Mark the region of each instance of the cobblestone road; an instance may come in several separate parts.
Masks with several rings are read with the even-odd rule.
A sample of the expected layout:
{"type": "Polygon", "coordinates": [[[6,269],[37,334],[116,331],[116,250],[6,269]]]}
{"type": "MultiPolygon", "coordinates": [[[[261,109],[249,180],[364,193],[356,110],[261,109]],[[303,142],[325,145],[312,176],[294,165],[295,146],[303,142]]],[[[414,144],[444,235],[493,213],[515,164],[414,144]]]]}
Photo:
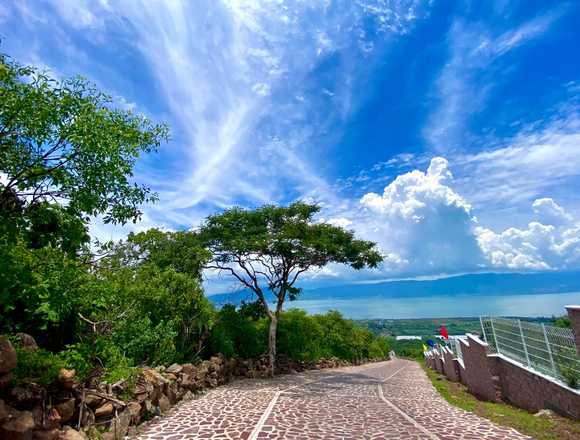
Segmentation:
{"type": "Polygon", "coordinates": [[[397,359],[392,361],[334,370],[313,371],[302,374],[280,376],[272,380],[243,380],[210,391],[201,398],[180,404],[165,416],[149,424],[137,438],[148,440],[222,439],[331,439],[474,439],[529,439],[512,429],[503,428],[477,416],[449,405],[439,396],[418,364],[410,361],[397,359]]]}

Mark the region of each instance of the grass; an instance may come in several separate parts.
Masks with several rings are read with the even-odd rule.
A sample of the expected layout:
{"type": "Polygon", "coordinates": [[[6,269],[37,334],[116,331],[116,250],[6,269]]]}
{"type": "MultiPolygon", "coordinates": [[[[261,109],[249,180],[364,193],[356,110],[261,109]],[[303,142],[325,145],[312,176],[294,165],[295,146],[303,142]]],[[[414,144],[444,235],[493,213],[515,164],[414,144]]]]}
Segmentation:
{"type": "Polygon", "coordinates": [[[538,416],[505,403],[496,403],[480,401],[468,392],[464,385],[447,380],[446,377],[428,368],[423,362],[423,367],[434,386],[446,401],[455,406],[474,413],[495,423],[502,426],[514,428],[520,432],[539,440],[567,440],[580,439],[580,422],[569,419],[555,414],[547,416],[538,416]]]}

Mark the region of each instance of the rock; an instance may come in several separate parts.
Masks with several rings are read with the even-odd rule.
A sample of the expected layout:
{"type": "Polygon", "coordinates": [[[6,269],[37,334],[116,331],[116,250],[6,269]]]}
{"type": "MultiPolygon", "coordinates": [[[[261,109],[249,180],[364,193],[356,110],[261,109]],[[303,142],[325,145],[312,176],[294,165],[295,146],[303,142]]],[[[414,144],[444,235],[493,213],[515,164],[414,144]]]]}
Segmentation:
{"type": "Polygon", "coordinates": [[[85,394],[85,404],[91,408],[95,408],[99,406],[103,403],[103,399],[100,397],[95,395],[88,392],[86,393],[85,394]]]}
{"type": "Polygon", "coordinates": [[[181,365],[174,363],[165,370],[165,373],[176,374],[180,373],[183,369],[183,368],[181,365]]]}
{"type": "MultiPolygon", "coordinates": [[[[41,427],[48,430],[59,428],[62,420],[62,418],[59,412],[56,408],[52,408],[47,412],[46,416],[43,422],[41,418],[41,420],[36,422],[37,427],[41,427]]],[[[41,412],[42,415],[42,409],[41,412]]]]}
{"type": "Polygon", "coordinates": [[[30,351],[34,351],[38,350],[38,346],[35,340],[31,335],[24,333],[18,333],[17,332],[16,337],[18,340],[18,345],[22,348],[30,351]]]}
{"type": "Polygon", "coordinates": [[[113,404],[109,402],[103,404],[97,408],[96,409],[94,413],[96,418],[99,418],[109,416],[113,414],[114,408],[113,404]]]}
{"type": "Polygon", "coordinates": [[[10,342],[7,337],[0,335],[0,374],[8,373],[17,366],[17,356],[16,352],[14,348],[10,342]]]}
{"type": "Polygon", "coordinates": [[[140,420],[141,408],[141,404],[138,402],[133,401],[128,403],[127,408],[131,416],[131,421],[133,424],[137,424],[140,420]]]}
{"type": "Polygon", "coordinates": [[[544,417],[551,418],[555,416],[555,413],[552,411],[548,409],[543,409],[534,414],[535,417],[544,417]]]}
{"type": "Polygon", "coordinates": [[[84,427],[89,427],[95,424],[95,417],[94,413],[90,408],[86,407],[83,410],[81,421],[81,426],[84,427]]]}
{"type": "Polygon", "coordinates": [[[32,439],[35,440],[58,440],[60,435],[61,431],[57,429],[52,429],[50,430],[37,430],[33,431],[32,439]]]}
{"type": "Polygon", "coordinates": [[[43,399],[43,389],[39,385],[31,383],[24,387],[17,386],[12,389],[10,393],[11,397],[13,401],[20,405],[26,405],[34,403],[43,399]]]}
{"type": "Polygon", "coordinates": [[[12,372],[8,372],[10,373],[0,374],[0,390],[4,389],[5,388],[12,382],[13,376],[12,372]]]}
{"type": "Polygon", "coordinates": [[[19,412],[13,408],[9,406],[1,399],[0,400],[0,422],[1,422],[13,417],[19,412]]]}
{"type": "Polygon", "coordinates": [[[170,380],[171,381],[175,381],[177,378],[176,374],[172,373],[166,373],[165,375],[166,379],[170,380]]]}
{"type": "Polygon", "coordinates": [[[60,440],[87,440],[87,436],[82,432],[80,432],[76,430],[69,426],[65,426],[61,432],[58,438],[60,440]]]}
{"type": "Polygon", "coordinates": [[[62,387],[67,390],[71,390],[76,388],[76,382],[75,380],[76,372],[73,368],[72,370],[61,368],[58,375],[58,380],[62,387]]]}
{"type": "Polygon", "coordinates": [[[131,415],[128,410],[124,410],[112,422],[108,432],[104,433],[102,437],[103,440],[123,440],[128,429],[131,421],[131,415]]]}
{"type": "Polygon", "coordinates": [[[160,411],[163,413],[167,412],[171,407],[171,403],[168,398],[168,397],[163,394],[158,398],[157,404],[160,411]]]}
{"type": "Polygon", "coordinates": [[[182,398],[183,401],[189,401],[194,399],[195,397],[195,395],[190,391],[186,391],[182,398]]]}
{"type": "Polygon", "coordinates": [[[61,403],[55,406],[62,420],[62,423],[65,423],[70,420],[73,416],[75,412],[76,406],[76,398],[70,398],[61,403]]]}
{"type": "Polygon", "coordinates": [[[33,416],[31,412],[26,411],[21,413],[12,419],[4,422],[0,427],[0,438],[3,440],[32,440],[32,433],[35,425],[33,416]]]}
{"type": "Polygon", "coordinates": [[[142,411],[147,414],[149,414],[153,412],[153,408],[154,408],[153,404],[150,400],[146,400],[142,402],[142,411]]]}
{"type": "Polygon", "coordinates": [[[170,384],[166,387],[166,395],[172,405],[176,403],[179,399],[180,395],[179,391],[179,387],[174,383],[170,384]]]}
{"type": "Polygon", "coordinates": [[[142,374],[146,381],[154,385],[155,386],[162,386],[165,384],[169,383],[169,380],[164,377],[157,371],[155,369],[147,368],[148,369],[144,369],[142,374]]]}
{"type": "Polygon", "coordinates": [[[181,373],[185,375],[191,375],[195,374],[195,369],[194,365],[189,363],[190,364],[184,364],[180,367],[182,367],[181,373]]]}

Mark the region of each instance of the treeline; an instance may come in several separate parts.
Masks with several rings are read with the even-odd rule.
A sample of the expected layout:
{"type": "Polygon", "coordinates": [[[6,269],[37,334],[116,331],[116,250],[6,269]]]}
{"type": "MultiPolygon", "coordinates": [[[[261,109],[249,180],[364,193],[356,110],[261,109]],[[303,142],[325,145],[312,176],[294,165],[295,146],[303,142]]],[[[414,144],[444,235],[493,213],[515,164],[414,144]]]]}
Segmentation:
{"type": "MultiPolygon", "coordinates": [[[[19,350],[21,361],[16,371],[17,378],[38,378],[41,383],[48,384],[55,379],[60,368],[75,369],[80,379],[99,371],[105,381],[112,383],[131,375],[134,367],[145,364],[152,366],[199,361],[218,354],[228,357],[259,358],[267,353],[269,320],[259,302],[248,303],[238,307],[228,304],[217,310],[205,296],[201,284],[201,258],[204,254],[203,249],[195,250],[187,233],[162,232],[154,229],[138,234],[130,234],[126,240],[108,245],[99,261],[92,264],[87,261],[69,261],[63,267],[45,258],[32,275],[40,284],[19,285],[2,305],[16,313],[2,315],[2,333],[25,332],[32,335],[43,349],[34,352],[19,350]],[[27,292],[26,296],[16,294],[23,290],[27,292]]],[[[292,309],[280,314],[277,344],[278,354],[291,360],[309,363],[332,357],[354,362],[369,359],[382,359],[388,355],[389,345],[387,339],[360,327],[335,312],[319,315],[309,315],[302,310],[292,309]]],[[[36,253],[29,249],[21,248],[25,254],[36,253]]],[[[24,274],[27,268],[22,265],[19,270],[24,274]]]]}

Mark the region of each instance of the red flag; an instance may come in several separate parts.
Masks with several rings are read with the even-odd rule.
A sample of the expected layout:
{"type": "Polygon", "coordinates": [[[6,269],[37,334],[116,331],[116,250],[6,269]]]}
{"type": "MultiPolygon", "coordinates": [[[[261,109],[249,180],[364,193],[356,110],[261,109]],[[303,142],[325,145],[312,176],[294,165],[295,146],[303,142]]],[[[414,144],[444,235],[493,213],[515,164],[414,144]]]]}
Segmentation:
{"type": "Polygon", "coordinates": [[[448,340],[449,338],[448,332],[445,326],[443,324],[440,329],[440,334],[444,339],[448,340]]]}

